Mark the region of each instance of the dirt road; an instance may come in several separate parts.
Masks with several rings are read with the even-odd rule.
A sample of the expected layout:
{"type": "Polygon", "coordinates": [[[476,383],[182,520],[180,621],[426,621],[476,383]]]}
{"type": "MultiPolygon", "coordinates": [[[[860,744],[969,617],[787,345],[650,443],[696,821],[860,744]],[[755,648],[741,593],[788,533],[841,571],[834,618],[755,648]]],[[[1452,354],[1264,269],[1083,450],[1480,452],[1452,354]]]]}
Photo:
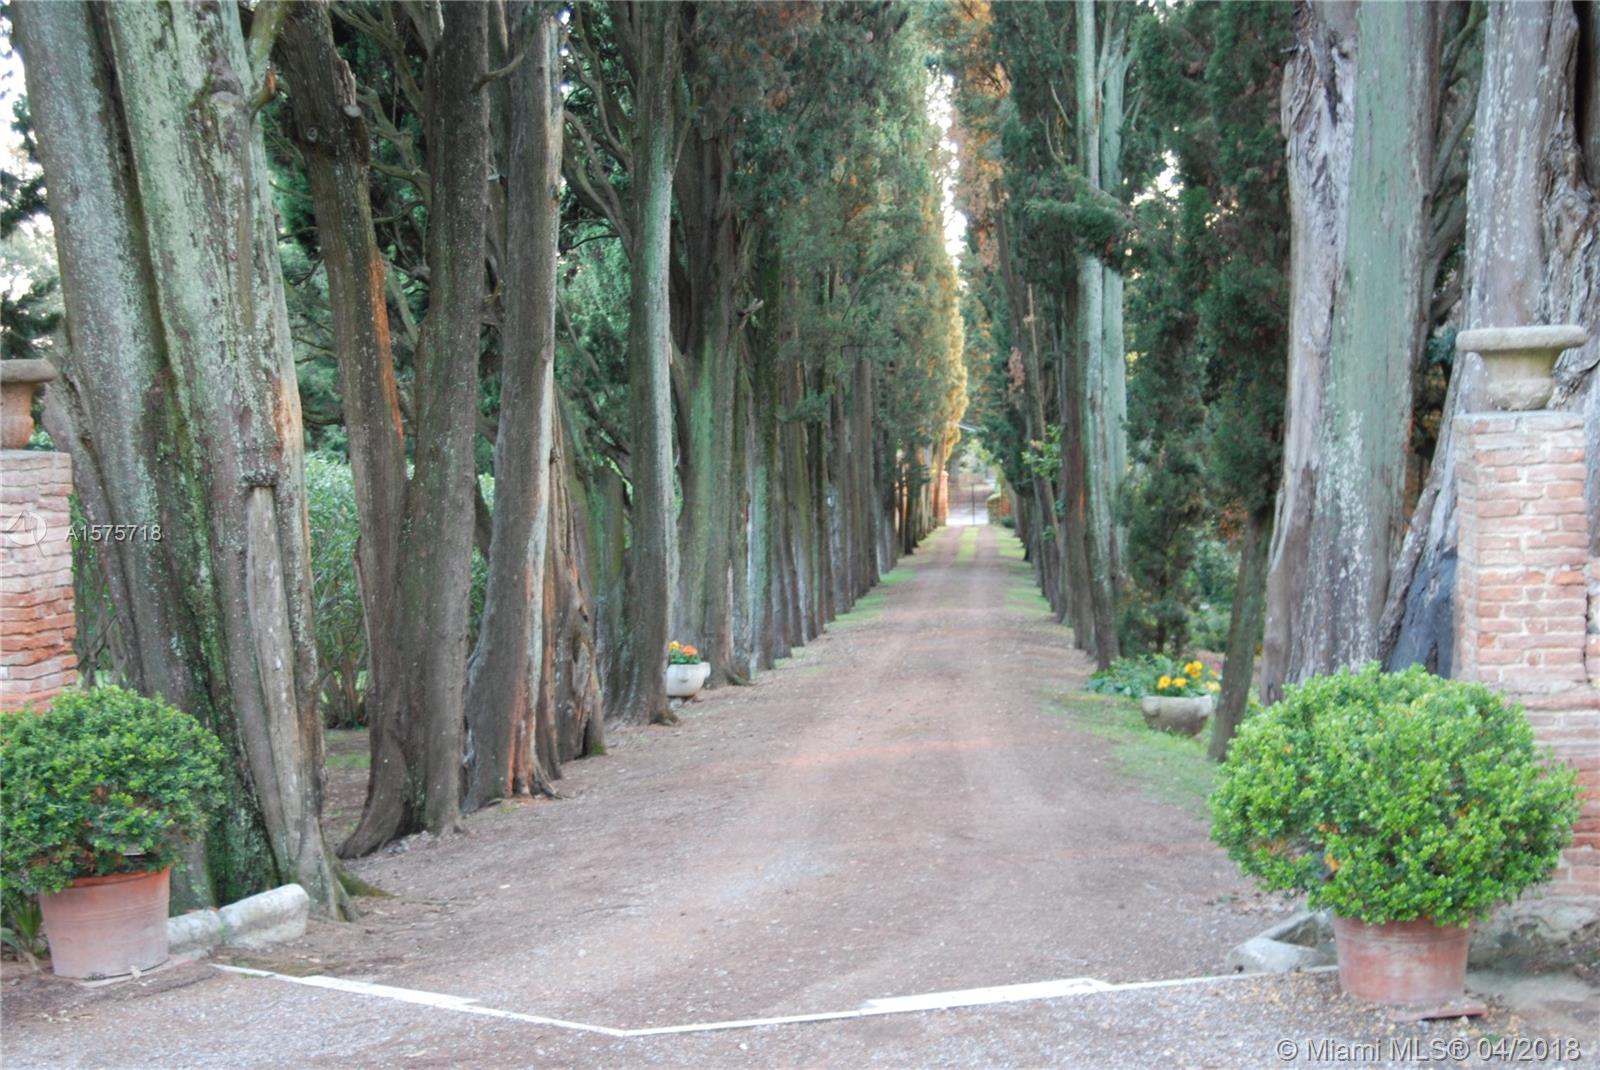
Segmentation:
{"type": "MultiPolygon", "coordinates": [[[[824,637],[750,687],[720,690],[685,708],[679,728],[612,730],[610,754],[569,766],[561,801],[507,805],[470,818],[466,836],[413,839],[354,868],[395,898],[362,901],[368,914],[355,925],[315,924],[301,943],[229,961],[292,976],[320,975],[475,1000],[477,1008],[626,1029],[847,1010],[877,998],[1072,978],[1124,983],[1219,974],[1229,947],[1270,924],[1284,904],[1255,895],[1206,837],[1204,821],[1112,754],[1114,743],[1060,713],[1060,696],[1076,694],[1089,667],[1039,601],[1009,532],[984,526],[944,529],[824,637]]],[[[1270,1039],[1307,1028],[1364,1030],[1372,1015],[1343,1006],[1329,977],[1235,981],[952,1010],[653,1037],[620,1037],[352,992],[222,972],[198,963],[95,992],[32,977],[5,985],[7,1066],[902,1065],[1120,1065],[1158,1059],[1169,1065],[1274,1065],[1270,1039]]]]}

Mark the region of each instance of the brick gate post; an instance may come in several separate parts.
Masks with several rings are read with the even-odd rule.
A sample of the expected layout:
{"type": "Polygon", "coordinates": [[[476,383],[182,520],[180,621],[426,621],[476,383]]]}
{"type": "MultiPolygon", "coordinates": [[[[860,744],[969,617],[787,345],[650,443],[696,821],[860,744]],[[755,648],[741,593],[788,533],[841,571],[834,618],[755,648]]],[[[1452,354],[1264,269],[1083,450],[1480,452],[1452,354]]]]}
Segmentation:
{"type": "Polygon", "coordinates": [[[1556,411],[1473,413],[1455,418],[1454,431],[1459,494],[1459,555],[1455,604],[1456,676],[1485,683],[1524,705],[1537,738],[1577,769],[1584,800],[1573,847],[1566,852],[1551,889],[1556,894],[1600,897],[1600,694],[1590,674],[1600,621],[1591,620],[1589,583],[1600,578],[1600,564],[1591,558],[1584,480],[1593,458],[1586,459],[1582,415],[1556,411]]]}
{"type": "Polygon", "coordinates": [[[63,452],[0,450],[0,563],[0,712],[20,709],[24,704],[46,705],[56,693],[74,684],[77,678],[72,560],[68,537],[68,497],[72,490],[70,457],[63,452]]]}

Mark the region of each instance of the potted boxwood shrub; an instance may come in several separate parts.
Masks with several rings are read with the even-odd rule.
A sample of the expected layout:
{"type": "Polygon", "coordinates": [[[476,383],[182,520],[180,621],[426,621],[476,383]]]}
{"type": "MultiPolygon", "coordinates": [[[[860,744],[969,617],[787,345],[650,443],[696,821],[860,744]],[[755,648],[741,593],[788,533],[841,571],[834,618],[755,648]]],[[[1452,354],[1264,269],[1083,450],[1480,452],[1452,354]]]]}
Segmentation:
{"type": "Polygon", "coordinates": [[[221,804],[223,750],[217,738],[192,717],[160,701],[112,686],[57,695],[50,711],[0,714],[0,890],[39,897],[54,973],[71,977],[117,976],[165,962],[170,866],[179,856],[184,839],[201,830],[208,812],[221,804]]]}
{"type": "Polygon", "coordinates": [[[1313,909],[1332,909],[1342,988],[1353,997],[1397,1005],[1442,1005],[1462,995],[1471,924],[1493,906],[1548,878],[1570,838],[1577,811],[1574,771],[1543,759],[1522,710],[1481,685],[1440,679],[1417,667],[1390,675],[1373,665],[1288,687],[1284,700],[1241,725],[1211,800],[1214,839],[1266,890],[1304,890],[1313,909]]]}
{"type": "Polygon", "coordinates": [[[702,657],[696,647],[673,640],[668,646],[668,664],[666,672],[666,692],[669,697],[688,699],[698,693],[710,674],[710,665],[702,657]]]}

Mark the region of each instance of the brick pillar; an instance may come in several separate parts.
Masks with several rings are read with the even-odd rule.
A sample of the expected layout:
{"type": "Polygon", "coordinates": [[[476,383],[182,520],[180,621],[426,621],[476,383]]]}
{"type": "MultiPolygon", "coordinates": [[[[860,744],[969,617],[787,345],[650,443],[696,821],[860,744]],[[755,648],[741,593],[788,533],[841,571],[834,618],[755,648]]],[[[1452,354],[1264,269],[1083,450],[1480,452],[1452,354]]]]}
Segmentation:
{"type": "Polygon", "coordinates": [[[0,711],[15,711],[30,703],[37,708],[45,706],[56,693],[76,683],[75,626],[68,498],[72,488],[70,456],[63,452],[0,449],[0,711]]]}
{"type": "Polygon", "coordinates": [[[1585,659],[1590,651],[1588,582],[1589,536],[1584,491],[1586,470],[1582,416],[1565,412],[1537,411],[1471,414],[1458,417],[1454,425],[1459,494],[1459,553],[1455,607],[1456,676],[1489,684],[1525,706],[1537,738],[1577,769],[1584,800],[1573,847],[1567,851],[1551,887],[1556,894],[1600,896],[1600,699],[1585,659]]]}

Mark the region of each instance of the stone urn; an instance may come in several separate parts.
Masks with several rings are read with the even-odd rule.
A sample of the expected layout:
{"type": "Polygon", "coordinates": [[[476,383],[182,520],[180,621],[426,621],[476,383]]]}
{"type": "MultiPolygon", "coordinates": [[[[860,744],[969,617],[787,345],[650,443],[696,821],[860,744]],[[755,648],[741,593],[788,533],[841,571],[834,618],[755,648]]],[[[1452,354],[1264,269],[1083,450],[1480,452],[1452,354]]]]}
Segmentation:
{"type": "Polygon", "coordinates": [[[1526,411],[1542,409],[1548,405],[1554,389],[1554,367],[1562,351],[1584,345],[1588,337],[1584,328],[1574,325],[1491,327],[1460,331],[1455,338],[1458,353],[1477,352],[1484,361],[1486,372],[1486,391],[1491,408],[1504,411],[1526,411]]]}
{"type": "Polygon", "coordinates": [[[1211,695],[1191,696],[1172,696],[1146,695],[1141,700],[1141,708],[1146,724],[1153,729],[1188,736],[1196,736],[1206,724],[1213,710],[1214,700],[1211,695]]]}
{"type": "Polygon", "coordinates": [[[671,698],[689,699],[696,695],[709,677],[711,669],[709,662],[702,662],[695,664],[668,664],[666,671],[666,694],[671,698]]]}
{"type": "Polygon", "coordinates": [[[45,359],[22,359],[18,360],[0,360],[0,449],[23,449],[28,446],[34,427],[32,408],[35,393],[40,386],[56,378],[57,370],[45,359]]]}

